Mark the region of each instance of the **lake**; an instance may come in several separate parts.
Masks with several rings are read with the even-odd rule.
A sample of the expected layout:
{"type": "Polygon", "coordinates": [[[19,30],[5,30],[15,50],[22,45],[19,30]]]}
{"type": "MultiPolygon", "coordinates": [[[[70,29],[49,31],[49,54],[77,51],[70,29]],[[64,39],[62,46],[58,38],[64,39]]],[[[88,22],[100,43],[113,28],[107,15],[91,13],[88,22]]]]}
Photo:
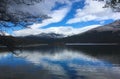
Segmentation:
{"type": "Polygon", "coordinates": [[[13,51],[17,54],[14,54],[6,50],[0,51],[0,79],[119,79],[120,77],[120,51],[119,46],[89,46],[76,46],[72,45],[74,46],[46,46],[32,47],[28,47],[13,51]]]}

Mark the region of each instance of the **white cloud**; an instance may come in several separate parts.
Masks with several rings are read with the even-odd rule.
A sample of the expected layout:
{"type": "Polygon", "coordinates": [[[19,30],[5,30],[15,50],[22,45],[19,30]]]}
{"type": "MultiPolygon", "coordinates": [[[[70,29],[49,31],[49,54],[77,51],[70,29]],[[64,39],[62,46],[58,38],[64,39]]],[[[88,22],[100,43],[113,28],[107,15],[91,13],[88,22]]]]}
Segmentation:
{"type": "MultiPolygon", "coordinates": [[[[52,8],[54,8],[56,6],[56,2],[62,4],[66,4],[68,6],[72,4],[73,3],[69,0],[41,0],[43,1],[36,3],[38,2],[35,3],[34,1],[34,5],[28,5],[30,6],[22,4],[16,4],[13,0],[12,2],[11,0],[12,4],[10,3],[8,6],[8,13],[18,13],[18,15],[20,11],[24,13],[35,15],[48,14],[51,12],[52,8]]],[[[28,0],[24,0],[26,2],[27,1],[27,3],[31,2],[28,0]]]]}
{"type": "Polygon", "coordinates": [[[51,16],[52,18],[44,20],[43,21],[43,22],[38,24],[34,24],[28,27],[34,28],[33,29],[45,26],[52,23],[56,23],[59,22],[64,19],[65,15],[66,16],[70,9],[70,7],[67,7],[57,10],[54,11],[49,14],[48,16],[51,16]]]}
{"type": "Polygon", "coordinates": [[[67,36],[70,35],[82,33],[89,30],[97,27],[101,25],[91,25],[89,26],[88,26],[80,28],[75,28],[71,26],[62,26],[56,27],[52,27],[45,29],[39,28],[41,29],[25,29],[17,31],[14,31],[14,35],[17,36],[23,36],[32,35],[36,35],[42,33],[52,33],[63,34],[67,36]]]}
{"type": "Polygon", "coordinates": [[[70,24],[80,22],[85,22],[93,20],[101,21],[103,20],[114,19],[112,20],[120,19],[120,17],[117,16],[120,16],[120,13],[118,12],[114,12],[109,8],[104,8],[102,7],[106,4],[102,1],[98,2],[99,1],[91,0],[86,0],[85,5],[83,8],[84,9],[78,9],[77,8],[76,13],[74,17],[75,18],[73,18],[69,20],[68,20],[67,24],[70,24]]]}

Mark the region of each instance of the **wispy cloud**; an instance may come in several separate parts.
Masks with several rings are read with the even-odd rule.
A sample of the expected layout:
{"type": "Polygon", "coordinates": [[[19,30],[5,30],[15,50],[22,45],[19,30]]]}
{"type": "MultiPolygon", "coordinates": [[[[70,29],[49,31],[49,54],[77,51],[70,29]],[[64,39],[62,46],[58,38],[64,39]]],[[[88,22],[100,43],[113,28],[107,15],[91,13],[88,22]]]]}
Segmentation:
{"type": "Polygon", "coordinates": [[[70,20],[68,20],[67,24],[70,24],[80,22],[85,22],[94,20],[99,21],[101,21],[110,19],[117,20],[115,19],[120,19],[120,17],[117,16],[120,16],[120,13],[118,12],[114,12],[109,8],[103,8],[103,7],[105,4],[105,2],[101,1],[100,2],[93,0],[86,0],[85,5],[83,8],[84,9],[78,9],[77,8],[76,13],[73,19],[72,17],[70,20]]]}
{"type": "Polygon", "coordinates": [[[45,26],[52,23],[56,23],[62,21],[69,11],[70,9],[70,7],[66,7],[58,10],[55,10],[48,15],[49,16],[52,18],[48,19],[47,19],[43,21],[43,22],[38,24],[34,24],[28,27],[31,27],[33,29],[45,26]]]}

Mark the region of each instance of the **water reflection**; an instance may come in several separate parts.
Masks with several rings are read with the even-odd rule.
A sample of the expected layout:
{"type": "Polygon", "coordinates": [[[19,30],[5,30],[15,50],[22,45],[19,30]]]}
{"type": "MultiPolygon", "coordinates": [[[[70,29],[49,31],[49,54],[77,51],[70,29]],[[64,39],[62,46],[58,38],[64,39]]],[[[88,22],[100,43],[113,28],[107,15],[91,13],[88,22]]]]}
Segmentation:
{"type": "MultiPolygon", "coordinates": [[[[14,55],[11,53],[6,52],[0,53],[0,79],[119,79],[120,77],[120,70],[119,66],[114,65],[112,62],[105,59],[101,60],[99,56],[94,56],[91,54],[90,53],[98,51],[100,52],[99,50],[93,51],[86,49],[84,50],[88,50],[86,52],[82,49],[79,48],[79,50],[63,47],[35,47],[37,48],[32,48],[24,49],[21,54],[20,51],[15,50],[20,54],[18,55],[14,55]]],[[[108,58],[109,56],[111,54],[108,54],[108,58]]]]}

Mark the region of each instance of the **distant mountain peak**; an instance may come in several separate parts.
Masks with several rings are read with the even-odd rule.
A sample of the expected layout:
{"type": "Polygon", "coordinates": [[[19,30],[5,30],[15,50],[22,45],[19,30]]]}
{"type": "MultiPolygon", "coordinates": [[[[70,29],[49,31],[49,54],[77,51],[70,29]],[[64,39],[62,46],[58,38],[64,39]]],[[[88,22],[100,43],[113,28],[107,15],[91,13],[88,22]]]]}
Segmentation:
{"type": "Polygon", "coordinates": [[[0,35],[5,36],[10,36],[10,34],[6,33],[8,32],[0,31],[0,35]]]}
{"type": "Polygon", "coordinates": [[[35,36],[45,37],[52,38],[59,38],[66,37],[62,34],[50,33],[42,33],[35,36]]]}
{"type": "Polygon", "coordinates": [[[47,38],[62,38],[66,36],[62,34],[50,33],[42,33],[35,35],[30,35],[26,37],[34,37],[47,38]]]}
{"type": "Polygon", "coordinates": [[[93,31],[101,31],[99,32],[104,31],[115,31],[113,32],[118,31],[120,31],[120,20],[117,20],[109,24],[107,24],[103,26],[98,27],[94,29],[91,30],[93,31]]]}
{"type": "Polygon", "coordinates": [[[105,25],[106,26],[120,26],[120,20],[117,20],[109,24],[105,25]]]}

